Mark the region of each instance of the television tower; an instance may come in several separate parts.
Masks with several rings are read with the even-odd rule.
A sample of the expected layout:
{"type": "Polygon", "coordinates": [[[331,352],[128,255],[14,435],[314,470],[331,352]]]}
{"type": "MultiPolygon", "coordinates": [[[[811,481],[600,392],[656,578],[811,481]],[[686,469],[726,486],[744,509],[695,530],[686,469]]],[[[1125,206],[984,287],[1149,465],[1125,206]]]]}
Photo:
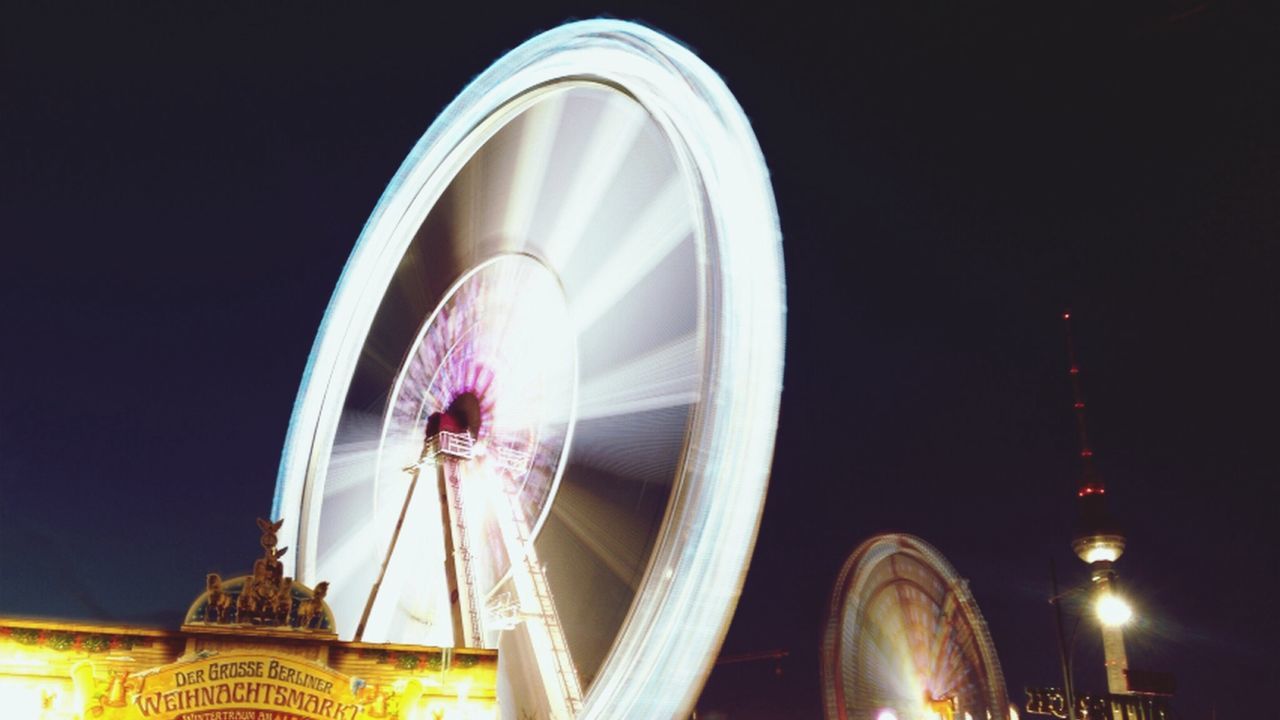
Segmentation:
{"type": "Polygon", "coordinates": [[[1071,547],[1079,558],[1090,566],[1096,605],[1101,626],[1108,692],[1114,694],[1128,693],[1127,662],[1122,627],[1132,614],[1129,607],[1116,591],[1116,574],[1113,566],[1125,550],[1125,538],[1107,504],[1105,485],[1095,468],[1086,430],[1085,407],[1080,378],[1080,370],[1073,346],[1069,311],[1062,314],[1066,325],[1069,366],[1080,449],[1082,472],[1077,491],[1077,519],[1071,547]]]}

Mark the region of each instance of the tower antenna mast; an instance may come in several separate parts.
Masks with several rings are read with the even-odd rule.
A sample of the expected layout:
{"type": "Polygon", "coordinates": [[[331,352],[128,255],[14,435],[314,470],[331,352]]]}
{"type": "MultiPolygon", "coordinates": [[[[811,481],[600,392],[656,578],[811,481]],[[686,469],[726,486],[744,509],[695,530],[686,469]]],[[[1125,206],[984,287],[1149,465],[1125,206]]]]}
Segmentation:
{"type": "Polygon", "coordinates": [[[1065,326],[1070,375],[1073,395],[1073,405],[1079,441],[1082,470],[1078,491],[1078,496],[1082,497],[1093,494],[1105,494],[1105,486],[1097,472],[1093,462],[1093,452],[1089,444],[1086,421],[1086,407],[1083,394],[1080,369],[1075,350],[1071,328],[1071,313],[1067,310],[1063,315],[1065,326]]]}
{"type": "MultiPolygon", "coordinates": [[[[1078,517],[1071,547],[1079,558],[1090,566],[1095,598],[1099,605],[1119,602],[1115,593],[1116,578],[1113,563],[1121,557],[1125,547],[1125,537],[1108,508],[1104,485],[1094,468],[1092,451],[1088,442],[1085,420],[1085,410],[1080,373],[1071,334],[1070,311],[1064,313],[1075,413],[1081,449],[1080,453],[1083,469],[1077,494],[1078,517]]],[[[1108,691],[1113,694],[1128,693],[1127,658],[1121,626],[1127,617],[1111,622],[1102,617],[1102,635],[1108,691]]]]}

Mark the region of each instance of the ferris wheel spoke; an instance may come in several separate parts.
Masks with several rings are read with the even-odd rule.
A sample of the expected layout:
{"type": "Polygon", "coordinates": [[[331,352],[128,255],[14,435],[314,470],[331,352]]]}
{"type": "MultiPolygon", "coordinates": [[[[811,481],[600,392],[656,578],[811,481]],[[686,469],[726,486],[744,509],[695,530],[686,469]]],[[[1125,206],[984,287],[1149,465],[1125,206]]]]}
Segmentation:
{"type": "Polygon", "coordinates": [[[331,584],[335,591],[351,589],[357,592],[356,587],[369,572],[372,554],[369,549],[379,542],[377,528],[371,519],[367,518],[363,521],[350,523],[339,531],[335,527],[334,538],[328,542],[316,572],[331,584]]]}
{"type": "Polygon", "coordinates": [[[566,485],[580,485],[593,492],[611,492],[616,488],[624,488],[627,493],[637,496],[655,492],[665,497],[669,491],[672,476],[682,460],[684,432],[693,406],[673,406],[665,408],[621,415],[583,419],[576,425],[572,462],[562,481],[566,485]],[[585,472],[570,472],[580,467],[589,469],[585,472]]]}
{"type": "MultiPolygon", "coordinates": [[[[489,231],[490,201],[486,199],[495,195],[488,189],[499,182],[496,177],[488,174],[489,164],[482,159],[501,156],[491,153],[485,153],[469,163],[458,173],[442,201],[450,205],[451,226],[450,241],[447,246],[451,267],[458,268],[473,267],[479,259],[477,252],[489,231]]],[[[446,249],[441,247],[432,257],[439,258],[446,249]]]]}
{"type": "MultiPolygon", "coordinates": [[[[668,346],[692,334],[702,334],[699,318],[702,309],[697,299],[698,281],[692,273],[685,272],[698,255],[693,243],[681,243],[635,286],[579,336],[580,370],[582,378],[591,378],[609,372],[649,353],[654,348],[668,346]]],[[[704,352],[706,348],[699,342],[697,351],[704,352]]]]}
{"type": "Polygon", "coordinates": [[[955,694],[962,670],[955,661],[958,648],[970,638],[967,625],[963,624],[955,614],[957,604],[955,594],[947,591],[940,605],[935,607],[936,613],[935,626],[937,630],[933,636],[934,643],[929,670],[930,677],[939,678],[946,685],[939,690],[946,695],[955,694]],[[947,630],[955,631],[948,634],[947,630]]]}
{"type": "Polygon", "coordinates": [[[581,421],[576,430],[574,452],[562,479],[557,499],[535,544],[545,563],[550,588],[560,615],[576,619],[564,629],[574,661],[585,682],[589,682],[607,654],[638,589],[669,498],[669,480],[682,449],[680,431],[671,436],[639,430],[647,425],[664,429],[684,426],[686,408],[678,408],[678,417],[652,418],[663,413],[640,414],[641,422],[635,416],[581,421]],[[624,443],[617,440],[626,428],[633,429],[624,443]],[[667,465],[656,459],[666,457],[667,465]]]}
{"type": "Polygon", "coordinates": [[[498,251],[515,251],[523,248],[530,236],[535,210],[546,186],[551,154],[555,146],[556,137],[561,128],[567,93],[555,92],[522,114],[513,124],[519,138],[511,155],[514,159],[509,192],[500,195],[505,201],[506,206],[501,216],[498,251]]]}
{"type": "Polygon", "coordinates": [[[689,333],[626,363],[585,379],[580,387],[578,417],[584,419],[610,417],[666,408],[692,405],[696,401],[699,377],[698,335],[689,333]]]}
{"type": "MultiPolygon", "coordinates": [[[[694,230],[685,179],[672,173],[624,230],[624,234],[610,246],[610,252],[583,280],[581,289],[572,295],[575,325],[580,332],[594,324],[653,271],[669,255],[682,243],[692,243],[694,230]]],[[[570,275],[571,283],[577,277],[570,275]]]]}
{"type": "Polygon", "coordinates": [[[459,271],[498,254],[526,251],[533,239],[545,235],[547,219],[538,215],[538,209],[548,204],[545,194],[557,192],[557,181],[553,174],[552,154],[561,142],[567,91],[552,91],[493,136],[458,173],[415,238],[413,245],[433,250],[428,254],[439,264],[441,247],[450,250],[445,267],[459,271]]]}
{"type": "Polygon", "coordinates": [[[548,556],[543,565],[551,596],[560,617],[573,619],[564,625],[564,634],[576,670],[585,685],[590,683],[611,646],[635,596],[635,587],[621,578],[616,568],[610,568],[596,550],[583,543],[583,538],[567,526],[560,514],[554,511],[546,522],[536,544],[540,554],[548,556]]]}
{"type": "Polygon", "coordinates": [[[548,164],[555,174],[543,198],[551,197],[560,201],[547,204],[556,209],[538,243],[542,252],[554,265],[562,267],[569,264],[589,222],[602,206],[602,199],[622,174],[622,168],[630,156],[633,145],[648,122],[648,114],[637,104],[617,94],[579,94],[571,100],[576,106],[574,112],[565,115],[561,125],[559,156],[572,166],[559,168],[554,162],[548,164]]]}
{"type": "Polygon", "coordinates": [[[334,449],[333,456],[335,461],[326,474],[322,500],[327,505],[332,505],[331,510],[357,512],[364,503],[366,493],[370,491],[372,474],[371,469],[375,464],[376,448],[344,446],[334,449]]]}
{"type": "Polygon", "coordinates": [[[348,411],[340,415],[333,441],[327,450],[328,462],[314,469],[299,512],[304,523],[313,529],[313,534],[299,539],[295,553],[291,553],[293,572],[317,582],[313,575],[318,564],[351,529],[359,527],[368,519],[370,511],[368,496],[372,490],[372,469],[376,462],[376,419],[366,413],[348,411]]]}
{"type": "Polygon", "coordinates": [[[888,614],[881,620],[867,624],[872,631],[866,634],[875,651],[874,655],[866,659],[867,667],[873,670],[869,675],[877,692],[873,698],[874,702],[890,702],[901,707],[915,707],[923,697],[924,689],[919,680],[920,676],[908,651],[909,641],[906,636],[908,632],[902,621],[902,616],[895,614],[888,614]]]}
{"type": "Polygon", "coordinates": [[[364,354],[369,355],[379,374],[367,379],[370,390],[385,392],[394,380],[405,353],[410,347],[423,319],[433,310],[438,300],[468,267],[464,259],[470,252],[460,255],[456,249],[472,247],[461,240],[462,233],[469,232],[470,223],[460,212],[464,204],[454,195],[460,191],[451,187],[427,216],[414,234],[395,268],[365,341],[364,354]]]}
{"type": "Polygon", "coordinates": [[[335,540],[327,543],[327,550],[323,553],[313,576],[331,583],[326,602],[334,609],[339,632],[348,636],[354,631],[370,586],[374,580],[375,559],[369,549],[380,544],[376,525],[369,518],[361,522],[349,525],[340,532],[335,531],[335,540]]]}
{"type": "Polygon", "coordinates": [[[566,483],[551,512],[600,565],[608,569],[622,582],[634,589],[639,585],[640,575],[644,569],[647,529],[639,523],[635,515],[586,490],[581,483],[566,483]]]}

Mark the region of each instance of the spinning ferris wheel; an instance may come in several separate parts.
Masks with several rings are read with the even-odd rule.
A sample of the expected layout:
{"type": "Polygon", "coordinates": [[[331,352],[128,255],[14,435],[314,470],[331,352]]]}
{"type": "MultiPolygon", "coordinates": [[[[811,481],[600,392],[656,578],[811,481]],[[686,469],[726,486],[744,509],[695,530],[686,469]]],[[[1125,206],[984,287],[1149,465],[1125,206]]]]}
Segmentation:
{"type": "Polygon", "coordinates": [[[308,363],[284,450],[273,511],[287,520],[280,542],[296,548],[294,575],[307,584],[327,579],[340,634],[367,641],[500,648],[499,697],[504,716],[676,718],[690,708],[726,631],[755,538],[771,460],[782,368],[783,290],[779,230],[767,173],[749,123],[719,78],[686,49],[656,32],[621,21],[573,23],[531,39],[481,74],[442,114],[414,148],[372,214],[339,281],[308,363]]]}
{"type": "Polygon", "coordinates": [[[1003,675],[985,623],[965,582],[937,550],[912,535],[888,534],[874,537],[859,546],[846,561],[833,591],[822,646],[821,663],[824,703],[827,720],[1003,720],[1010,715],[1003,675]]]}

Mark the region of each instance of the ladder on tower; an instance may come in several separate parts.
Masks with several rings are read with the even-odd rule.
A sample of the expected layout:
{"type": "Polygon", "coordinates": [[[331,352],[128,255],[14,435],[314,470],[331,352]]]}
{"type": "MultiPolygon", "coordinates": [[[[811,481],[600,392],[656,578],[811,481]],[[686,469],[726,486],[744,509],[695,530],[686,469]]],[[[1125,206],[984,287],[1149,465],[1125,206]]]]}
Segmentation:
{"type": "Polygon", "coordinates": [[[538,562],[514,498],[509,496],[508,506],[511,512],[510,520],[527,578],[533,590],[533,598],[538,604],[537,614],[526,614],[527,619],[535,619],[544,631],[549,644],[556,677],[570,717],[576,717],[581,707],[582,697],[581,686],[566,643],[563,629],[546,576],[544,567],[538,562]]]}

